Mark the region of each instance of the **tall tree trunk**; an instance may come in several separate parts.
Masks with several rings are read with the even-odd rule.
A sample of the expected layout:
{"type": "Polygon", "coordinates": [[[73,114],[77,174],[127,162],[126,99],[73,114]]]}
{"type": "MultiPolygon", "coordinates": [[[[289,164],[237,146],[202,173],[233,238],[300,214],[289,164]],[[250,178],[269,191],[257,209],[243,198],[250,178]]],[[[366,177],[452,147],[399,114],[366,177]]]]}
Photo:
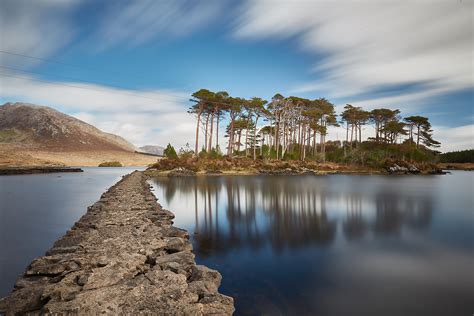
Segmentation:
{"type": "Polygon", "coordinates": [[[353,140],[354,128],[354,124],[351,123],[351,130],[350,145],[351,150],[353,147],[353,140]]]}
{"type": "Polygon", "coordinates": [[[200,120],[201,116],[201,112],[198,113],[196,129],[195,142],[195,157],[198,157],[198,150],[199,132],[200,120]]]}
{"type": "Polygon", "coordinates": [[[323,160],[324,163],[326,161],[325,152],[325,135],[322,135],[322,145],[321,149],[323,160]]]}
{"type": "Polygon", "coordinates": [[[303,124],[300,123],[298,126],[298,142],[299,146],[298,150],[299,152],[300,158],[301,160],[302,152],[302,134],[303,124]]]}
{"type": "Polygon", "coordinates": [[[213,112],[211,117],[210,128],[210,134],[208,147],[208,151],[209,153],[212,149],[212,144],[213,132],[214,120],[215,112],[213,112]]]}
{"type": "Polygon", "coordinates": [[[238,139],[237,150],[239,156],[240,154],[241,140],[242,130],[243,129],[239,129],[238,134],[238,139]]]}
{"type": "Polygon", "coordinates": [[[247,126],[245,134],[245,157],[249,156],[248,155],[248,136],[250,125],[250,116],[248,119],[247,126]]]}
{"type": "Polygon", "coordinates": [[[356,122],[355,127],[355,131],[354,135],[355,143],[356,148],[360,147],[358,145],[358,125],[356,122]]]}
{"type": "Polygon", "coordinates": [[[233,149],[234,131],[234,123],[235,117],[233,113],[231,111],[230,116],[230,121],[231,119],[229,134],[228,152],[227,153],[229,157],[232,157],[233,149]]]}
{"type": "Polygon", "coordinates": [[[219,147],[219,127],[220,113],[218,110],[217,114],[216,129],[216,149],[220,148],[219,147]]]}
{"type": "Polygon", "coordinates": [[[375,140],[376,138],[376,143],[379,143],[379,128],[380,124],[377,120],[376,122],[375,129],[376,135],[375,140]]]}
{"type": "Polygon", "coordinates": [[[348,139],[349,131],[349,122],[346,122],[346,141],[344,145],[344,157],[348,156],[347,155],[347,149],[349,138],[348,139]]]}
{"type": "Polygon", "coordinates": [[[206,117],[205,134],[205,144],[204,148],[207,152],[208,144],[208,133],[209,117],[210,117],[209,113],[206,117]]]}
{"type": "Polygon", "coordinates": [[[277,161],[279,159],[279,155],[280,139],[280,115],[278,115],[276,125],[275,137],[276,149],[276,157],[277,161]]]}
{"type": "Polygon", "coordinates": [[[323,133],[321,133],[321,143],[322,141],[321,147],[321,151],[323,159],[323,163],[324,162],[326,161],[325,152],[325,139],[327,131],[325,127],[326,127],[326,121],[324,120],[322,120],[322,124],[321,124],[323,127],[323,133]]]}
{"type": "Polygon", "coordinates": [[[259,117],[257,114],[256,118],[254,130],[254,134],[253,147],[253,160],[256,160],[256,150],[257,134],[257,126],[259,117]]]}
{"type": "Polygon", "coordinates": [[[306,150],[310,151],[310,144],[311,134],[311,130],[308,125],[307,136],[305,150],[304,158],[306,158],[306,150]]]}
{"type": "Polygon", "coordinates": [[[419,147],[420,133],[420,127],[418,124],[417,129],[417,148],[419,147]]]}
{"type": "Polygon", "coordinates": [[[314,130],[313,133],[313,158],[316,159],[317,149],[316,136],[317,138],[316,130],[314,130]]]}
{"type": "Polygon", "coordinates": [[[300,160],[304,161],[305,157],[305,150],[306,126],[303,124],[301,135],[302,136],[300,148],[300,160]]]}
{"type": "Polygon", "coordinates": [[[274,125],[274,135],[273,144],[275,152],[276,152],[277,140],[277,116],[275,116],[274,125]]]}

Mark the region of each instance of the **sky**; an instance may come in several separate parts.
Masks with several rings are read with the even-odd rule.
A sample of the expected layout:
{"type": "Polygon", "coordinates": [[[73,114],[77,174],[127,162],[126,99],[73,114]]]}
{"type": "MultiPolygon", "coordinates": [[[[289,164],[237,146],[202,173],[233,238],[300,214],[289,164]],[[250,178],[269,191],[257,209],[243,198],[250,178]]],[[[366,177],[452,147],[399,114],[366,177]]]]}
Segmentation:
{"type": "MultiPolygon", "coordinates": [[[[442,142],[441,151],[474,149],[474,0],[393,0],[237,1],[215,0],[190,1],[182,0],[167,1],[153,0],[130,1],[82,0],[1,0],[0,5],[0,102],[26,102],[49,106],[85,121],[107,132],[118,134],[138,146],[175,144],[178,148],[188,143],[193,147],[195,118],[187,112],[190,95],[201,88],[217,91],[228,91],[231,95],[248,98],[256,96],[269,100],[275,93],[311,98],[325,97],[335,104],[338,112],[348,103],[370,110],[378,107],[399,108],[404,116],[419,115],[430,117],[436,139],[442,142]]],[[[341,128],[331,128],[328,139],[342,139],[346,132],[341,128]]],[[[368,137],[375,132],[368,124],[362,133],[368,137]]]]}

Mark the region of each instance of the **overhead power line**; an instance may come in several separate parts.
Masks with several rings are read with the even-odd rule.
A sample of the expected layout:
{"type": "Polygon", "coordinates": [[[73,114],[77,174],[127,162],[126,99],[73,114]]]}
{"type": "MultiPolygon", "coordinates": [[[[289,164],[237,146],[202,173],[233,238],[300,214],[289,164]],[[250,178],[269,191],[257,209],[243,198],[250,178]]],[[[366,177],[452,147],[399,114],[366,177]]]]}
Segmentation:
{"type": "MultiPolygon", "coordinates": [[[[108,70],[104,69],[99,69],[72,64],[66,63],[62,61],[48,58],[34,56],[10,51],[0,50],[0,54],[5,54],[23,58],[25,58],[42,61],[47,63],[51,63],[66,66],[84,70],[92,71],[98,73],[112,75],[116,77],[119,76],[127,77],[131,77],[130,74],[125,75],[118,72],[108,70]]],[[[179,97],[183,97],[180,95],[172,94],[171,92],[166,94],[175,96],[179,97]]],[[[139,74],[132,74],[132,77],[139,78],[139,74]]],[[[106,85],[113,86],[112,84],[105,82],[101,83],[106,85]]],[[[25,71],[24,69],[19,71],[25,71]]],[[[76,78],[71,80],[77,80],[76,78]]]]}
{"type": "MultiPolygon", "coordinates": [[[[92,88],[88,88],[67,83],[55,82],[42,79],[28,77],[24,77],[0,73],[0,76],[15,78],[32,81],[43,82],[52,85],[58,85],[88,90],[96,91],[106,93],[105,91],[92,88]]],[[[38,57],[4,50],[0,50],[0,53],[26,58],[52,63],[84,69],[85,67],[66,63],[56,60],[38,57]]],[[[113,92],[113,94],[119,94],[138,97],[158,101],[164,101],[163,99],[153,98],[134,93],[120,92],[113,92]]],[[[43,73],[22,69],[0,65],[0,68],[27,73],[43,75],[43,73]]],[[[51,74],[46,74],[49,75],[61,77],[65,79],[72,80],[88,84],[94,84],[94,83],[66,76],[51,74]]],[[[173,102],[177,98],[187,98],[180,95],[174,94],[167,92],[160,92],[161,95],[173,97],[173,102]]],[[[106,86],[105,87],[112,89],[128,89],[126,88],[116,87],[105,82],[101,81],[97,82],[106,86]]],[[[208,103],[222,105],[232,105],[227,102],[220,102],[209,100],[201,100],[208,103]]],[[[86,68],[96,72],[100,72],[98,69],[86,68]]]]}
{"type": "Polygon", "coordinates": [[[1,50],[0,49],[0,53],[6,54],[14,56],[32,59],[46,62],[50,63],[54,63],[72,67],[76,67],[83,68],[81,67],[76,65],[68,64],[63,62],[50,59],[43,58],[27,55],[22,54],[18,53],[1,50]]]}

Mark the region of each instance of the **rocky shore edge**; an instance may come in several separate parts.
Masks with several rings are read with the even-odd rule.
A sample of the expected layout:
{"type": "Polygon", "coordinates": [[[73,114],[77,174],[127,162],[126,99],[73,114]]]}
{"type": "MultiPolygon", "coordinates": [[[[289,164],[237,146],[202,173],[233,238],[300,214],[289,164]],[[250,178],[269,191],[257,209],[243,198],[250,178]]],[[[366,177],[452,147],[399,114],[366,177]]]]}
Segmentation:
{"type": "Polygon", "coordinates": [[[82,168],[68,167],[11,167],[1,168],[0,166],[0,175],[12,175],[35,174],[56,173],[71,172],[83,172],[82,168]]]}
{"type": "Polygon", "coordinates": [[[428,170],[421,170],[415,167],[405,167],[394,164],[394,165],[381,170],[366,169],[352,170],[317,170],[306,168],[299,168],[263,169],[231,170],[221,170],[195,171],[181,167],[178,167],[171,170],[160,170],[149,168],[144,172],[151,177],[184,177],[207,176],[242,176],[265,175],[295,176],[302,175],[322,175],[339,174],[374,175],[442,175],[447,173],[439,168],[428,170]]]}
{"type": "Polygon", "coordinates": [[[231,315],[234,311],[233,298],[217,293],[221,280],[220,272],[195,263],[188,232],[173,226],[174,215],[160,206],[150,189],[146,176],[143,172],[135,171],[122,179],[106,191],[96,203],[89,207],[87,212],[44,256],[34,259],[23,274],[17,281],[11,294],[0,300],[0,312],[8,315],[28,313],[35,314],[129,314],[231,315]]]}

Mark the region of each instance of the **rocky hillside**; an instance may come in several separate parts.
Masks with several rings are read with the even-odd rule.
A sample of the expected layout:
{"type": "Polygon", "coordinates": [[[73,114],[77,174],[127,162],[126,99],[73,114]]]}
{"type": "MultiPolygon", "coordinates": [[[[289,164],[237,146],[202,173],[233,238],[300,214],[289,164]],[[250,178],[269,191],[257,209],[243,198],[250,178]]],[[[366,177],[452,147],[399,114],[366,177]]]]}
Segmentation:
{"type": "Polygon", "coordinates": [[[0,106],[0,143],[5,143],[19,145],[26,148],[31,148],[54,151],[89,151],[108,150],[134,152],[136,149],[133,145],[117,135],[103,132],[95,127],[80,120],[47,107],[24,103],[7,103],[0,106]]]}
{"type": "Polygon", "coordinates": [[[139,152],[141,152],[154,155],[163,156],[164,150],[165,148],[160,146],[148,145],[144,145],[146,146],[139,147],[139,152]]]}

